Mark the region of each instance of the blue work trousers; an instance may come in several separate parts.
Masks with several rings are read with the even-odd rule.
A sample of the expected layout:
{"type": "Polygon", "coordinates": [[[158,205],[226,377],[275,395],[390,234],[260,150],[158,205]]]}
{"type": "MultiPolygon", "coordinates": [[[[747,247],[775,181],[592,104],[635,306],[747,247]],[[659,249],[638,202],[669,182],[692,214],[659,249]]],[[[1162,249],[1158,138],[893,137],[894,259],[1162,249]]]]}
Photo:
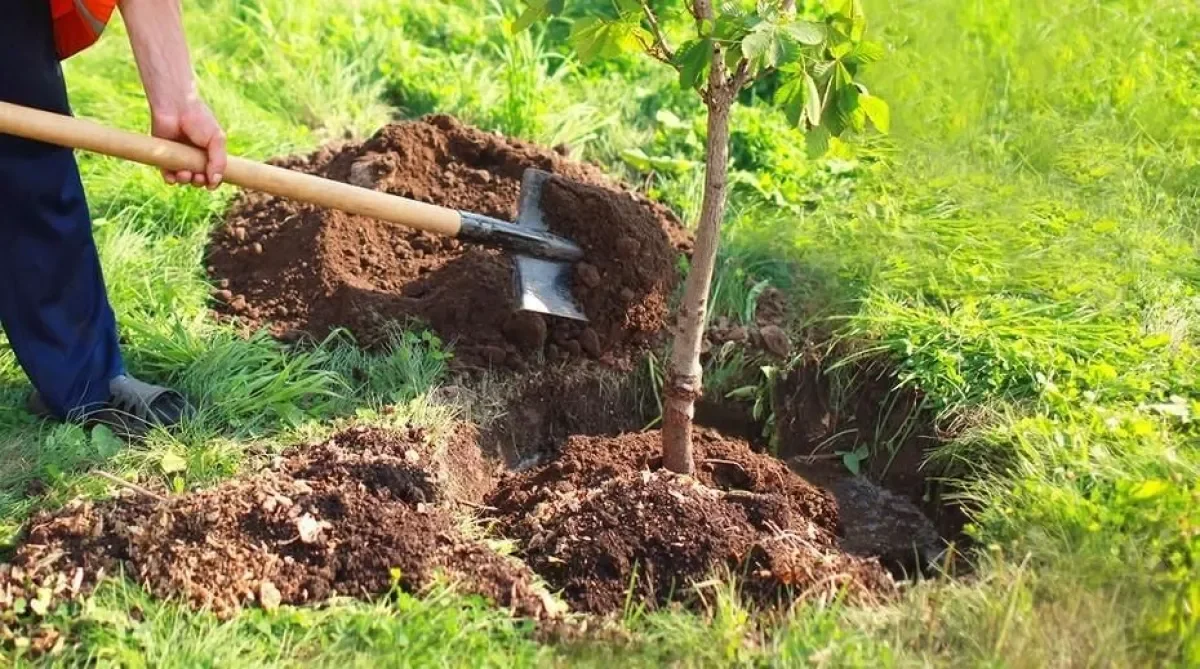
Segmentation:
{"type": "MultiPolygon", "coordinates": [[[[124,372],[113,311],[109,304],[77,163],[71,150],[0,134],[0,323],[19,362],[50,411],[63,418],[95,408],[109,400],[108,381],[124,372]]],[[[0,20],[0,100],[59,113],[70,113],[63,76],[54,47],[48,0],[6,0],[0,20]]]]}

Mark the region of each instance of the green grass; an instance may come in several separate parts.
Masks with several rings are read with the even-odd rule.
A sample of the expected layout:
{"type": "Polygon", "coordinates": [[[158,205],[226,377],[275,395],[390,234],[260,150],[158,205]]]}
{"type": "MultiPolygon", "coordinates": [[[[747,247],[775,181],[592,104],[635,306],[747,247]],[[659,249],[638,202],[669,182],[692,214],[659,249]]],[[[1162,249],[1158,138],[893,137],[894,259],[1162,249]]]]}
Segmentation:
{"type": "MultiPolygon", "coordinates": [[[[1200,352],[1196,222],[1200,208],[1200,8],[1173,0],[898,0],[867,2],[873,30],[890,51],[868,78],[893,109],[893,135],[854,138],[817,162],[804,157],[802,139],[763,105],[738,109],[734,134],[734,195],[713,302],[716,315],[744,322],[763,284],[783,288],[798,308],[796,328],[828,334],[858,354],[891,362],[902,385],[922,390],[943,421],[968,427],[930,457],[951,467],[977,511],[970,530],[981,548],[970,579],[920,582],[895,604],[864,608],[815,604],[760,620],[717,592],[711,615],[629,612],[608,643],[545,644],[508,616],[450,594],[243,614],[227,622],[151,598],[122,580],[109,581],[88,605],[55,614],[71,640],[49,663],[171,666],[428,665],[606,665],[1061,666],[1193,665],[1200,661],[1200,352]]],[[[505,32],[500,3],[480,0],[336,3],[192,0],[185,9],[203,91],[227,127],[233,152],[257,158],[309,149],[322,141],[371,131],[392,117],[444,111],[485,127],[550,144],[563,143],[673,205],[689,221],[697,211],[703,119],[665,71],[632,58],[583,66],[564,56],[560,29],[514,37],[505,32]]],[[[254,458],[353,418],[446,425],[456,410],[428,399],[445,374],[441,344],[409,332],[381,355],[364,355],[339,336],[305,352],[289,351],[264,336],[245,338],[208,318],[203,263],[205,237],[233,195],[168,188],[152,170],[88,155],[82,161],[110,289],[134,373],[178,384],[206,408],[178,436],[156,435],[142,448],[120,449],[104,435],[39,424],[20,410],[27,386],[10,352],[0,351],[0,540],[10,539],[30,513],[80,495],[104,497],[112,487],[88,472],[97,468],[186,490],[235,475],[254,458]],[[375,410],[393,402],[404,409],[388,419],[375,410]],[[33,480],[49,486],[44,495],[27,495],[33,480]]],[[[67,64],[75,111],[129,129],[144,129],[149,120],[122,32],[116,25],[98,47],[67,64]]],[[[713,368],[735,386],[744,361],[713,368]]]]}

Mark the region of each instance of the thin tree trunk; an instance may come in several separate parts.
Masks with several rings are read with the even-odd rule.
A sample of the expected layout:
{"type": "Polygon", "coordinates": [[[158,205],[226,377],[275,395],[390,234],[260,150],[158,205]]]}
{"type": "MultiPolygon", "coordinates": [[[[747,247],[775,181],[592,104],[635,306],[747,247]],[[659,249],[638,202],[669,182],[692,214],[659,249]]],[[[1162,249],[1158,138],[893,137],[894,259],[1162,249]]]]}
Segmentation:
{"type": "Polygon", "coordinates": [[[705,192],[691,266],[680,308],[672,355],[666,379],[662,437],[665,468],[678,473],[691,474],[694,469],[692,438],[695,403],[702,395],[702,369],[700,357],[707,311],[707,304],[718,247],[720,230],[726,208],[729,140],[729,118],[734,96],[729,92],[723,53],[718,48],[714,53],[706,99],[709,106],[705,192]]]}

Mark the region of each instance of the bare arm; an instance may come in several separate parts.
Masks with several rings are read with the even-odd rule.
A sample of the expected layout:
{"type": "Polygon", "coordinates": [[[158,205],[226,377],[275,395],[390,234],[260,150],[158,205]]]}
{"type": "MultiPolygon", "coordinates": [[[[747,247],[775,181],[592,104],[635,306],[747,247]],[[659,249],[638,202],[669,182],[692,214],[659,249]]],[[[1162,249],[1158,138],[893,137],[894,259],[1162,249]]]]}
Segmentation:
{"type": "Polygon", "coordinates": [[[187,142],[208,151],[208,163],[205,173],[177,172],[163,174],[170,183],[187,183],[214,188],[219,185],[226,165],[225,135],[215,117],[199,95],[182,24],[180,0],[121,0],[119,6],[127,28],[133,52],[151,110],[153,136],[187,142]]]}

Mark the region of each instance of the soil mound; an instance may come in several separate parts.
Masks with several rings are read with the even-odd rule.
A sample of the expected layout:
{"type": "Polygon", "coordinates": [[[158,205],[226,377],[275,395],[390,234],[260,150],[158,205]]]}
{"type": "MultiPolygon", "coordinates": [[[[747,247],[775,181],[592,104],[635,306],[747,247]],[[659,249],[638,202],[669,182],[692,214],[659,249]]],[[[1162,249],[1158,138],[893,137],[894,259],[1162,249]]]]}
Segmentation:
{"type": "Polygon", "coordinates": [[[535,588],[528,569],[462,534],[449,507],[455,494],[478,496],[484,488],[476,474],[460,481],[448,475],[464,462],[463,447],[434,444],[422,431],[393,432],[355,427],[320,444],[286,452],[263,472],[204,491],[160,501],[123,497],[101,504],[77,504],[34,520],[12,563],[0,567],[0,628],[17,620],[17,599],[33,602],[42,596],[46,604],[87,592],[104,574],[120,567],[159,597],[179,597],[226,615],[248,605],[306,604],[338,596],[368,597],[388,592],[394,585],[417,593],[446,576],[465,592],[479,594],[522,615],[541,617],[547,613],[547,601],[535,588]]]}
{"type": "Polygon", "coordinates": [[[508,220],[517,217],[520,180],[526,168],[539,168],[570,179],[551,179],[543,192],[543,206],[553,230],[578,242],[588,261],[577,265],[572,288],[592,322],[585,324],[513,311],[511,262],[504,254],[376,220],[318,208],[262,194],[246,193],[233,208],[224,227],[215,231],[209,250],[209,272],[218,286],[216,311],[255,327],[266,326],[281,338],[322,337],[343,326],[369,347],[385,340],[393,324],[423,323],[456,344],[457,361],[462,365],[523,367],[532,360],[588,357],[618,363],[633,349],[646,345],[663,329],[669,296],[677,282],[676,258],[686,247],[686,235],[669,209],[611,185],[596,168],[569,160],[554,151],[469,128],[448,116],[432,116],[419,121],[386,126],[365,142],[326,147],[310,155],[276,161],[289,168],[402,196],[508,220]]]}
{"type": "Polygon", "coordinates": [[[764,604],[802,593],[806,596],[828,595],[844,588],[855,599],[891,591],[894,582],[877,561],[848,555],[839,548],[837,510],[833,497],[796,476],[782,463],[766,455],[753,453],[745,442],[725,440],[711,431],[700,431],[696,443],[698,470],[695,479],[660,471],[659,436],[655,431],[614,437],[571,437],[555,460],[531,470],[506,475],[490,498],[502,534],[519,540],[526,563],[579,610],[602,613],[621,610],[631,583],[640,597],[653,604],[697,601],[694,587],[727,569],[739,577],[743,593],[764,604]]]}

